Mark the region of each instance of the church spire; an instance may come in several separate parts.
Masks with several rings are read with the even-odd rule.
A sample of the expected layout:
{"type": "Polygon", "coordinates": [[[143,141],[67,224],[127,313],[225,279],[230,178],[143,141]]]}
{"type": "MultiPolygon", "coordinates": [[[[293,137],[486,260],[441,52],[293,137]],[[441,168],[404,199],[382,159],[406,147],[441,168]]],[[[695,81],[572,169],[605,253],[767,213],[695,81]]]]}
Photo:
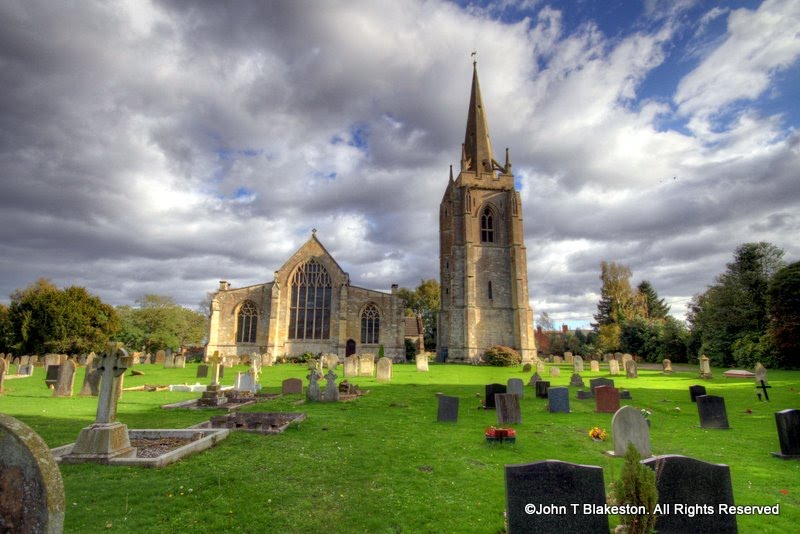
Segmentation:
{"type": "Polygon", "coordinates": [[[483,105],[477,70],[477,62],[473,60],[473,78],[462,159],[462,169],[480,173],[491,173],[495,167],[487,122],[483,105]]]}

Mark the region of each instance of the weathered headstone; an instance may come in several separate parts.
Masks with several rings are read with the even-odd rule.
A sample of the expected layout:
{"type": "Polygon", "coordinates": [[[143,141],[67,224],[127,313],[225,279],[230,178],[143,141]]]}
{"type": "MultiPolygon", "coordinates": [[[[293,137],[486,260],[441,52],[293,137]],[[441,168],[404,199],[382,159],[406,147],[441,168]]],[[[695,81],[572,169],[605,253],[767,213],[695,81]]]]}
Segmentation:
{"type": "Polygon", "coordinates": [[[523,366],[522,371],[523,373],[527,373],[531,371],[532,369],[532,364],[530,363],[525,363],[523,366]]]}
{"type": "Polygon", "coordinates": [[[620,399],[623,400],[631,400],[632,398],[630,391],[622,389],[621,391],[620,389],[620,399]]]}
{"type": "Polygon", "coordinates": [[[550,368],[549,372],[551,377],[559,377],[560,375],[560,369],[557,367],[550,367],[550,368]]]}
{"type": "Polygon", "coordinates": [[[689,387],[689,390],[691,402],[696,402],[696,398],[702,395],[706,395],[706,388],[701,385],[693,385],[689,387]]]}
{"type": "Polygon", "coordinates": [[[249,372],[239,372],[237,373],[233,389],[236,391],[244,391],[249,392],[255,394],[257,391],[257,389],[255,377],[252,372],[248,371],[249,372]]]}
{"type": "Polygon", "coordinates": [[[0,394],[4,393],[4,382],[6,374],[8,370],[8,365],[4,359],[0,357],[0,394]]]}
{"type": "Polygon", "coordinates": [[[268,353],[263,353],[261,356],[261,365],[267,367],[271,367],[275,364],[275,359],[272,353],[266,352],[268,353]]]}
{"type": "Polygon", "coordinates": [[[174,368],[185,368],[186,359],[184,354],[179,354],[174,356],[173,365],[174,368]]]}
{"type": "Polygon", "coordinates": [[[590,371],[593,372],[599,372],[600,368],[599,366],[599,362],[596,360],[591,360],[590,363],[590,371]]]}
{"type": "Polygon", "coordinates": [[[609,386],[614,387],[615,385],[614,380],[603,377],[598,377],[600,378],[590,379],[589,384],[591,391],[592,398],[595,396],[595,389],[600,386],[609,386]]]}
{"type": "Polygon", "coordinates": [[[614,445],[613,456],[624,457],[627,451],[629,443],[633,444],[639,454],[643,458],[647,458],[651,456],[649,429],[647,422],[640,411],[630,406],[622,406],[614,415],[612,419],[612,434],[614,445]]]}
{"type": "Polygon", "coordinates": [[[627,378],[638,378],[638,368],[636,363],[634,360],[630,360],[625,363],[626,375],[627,378]]]}
{"type": "Polygon", "coordinates": [[[545,365],[543,361],[541,360],[539,360],[536,365],[537,365],[537,373],[542,374],[545,372],[545,365]]]}
{"type": "Polygon", "coordinates": [[[780,452],[772,452],[773,455],[783,458],[800,458],[800,410],[796,409],[787,409],[775,413],[775,417],[780,446],[780,452]]]}
{"type": "Polygon", "coordinates": [[[491,384],[485,385],[485,398],[484,405],[485,409],[495,409],[495,394],[504,394],[508,391],[505,385],[494,383],[496,384],[491,384]]]}
{"type": "Polygon", "coordinates": [[[76,370],[76,363],[72,360],[66,360],[59,368],[58,377],[53,396],[56,397],[71,397],[73,393],[74,382],[76,370]]]}
{"type": "Polygon", "coordinates": [[[533,386],[537,382],[542,380],[541,377],[538,372],[535,372],[530,378],[528,384],[533,386]]]}
{"type": "Polygon", "coordinates": [[[321,375],[316,369],[311,369],[309,374],[306,378],[310,381],[306,392],[306,396],[307,400],[312,401],[320,401],[322,393],[321,388],[319,382],[321,375]]]}
{"type": "Polygon", "coordinates": [[[162,365],[165,363],[166,357],[166,352],[163,350],[158,350],[156,353],[155,357],[154,364],[162,365]]]}
{"type": "Polygon", "coordinates": [[[453,397],[442,395],[438,395],[438,401],[437,422],[457,422],[458,418],[459,401],[459,397],[453,397]]]}
{"type": "Polygon", "coordinates": [[[429,372],[429,365],[427,353],[421,353],[416,355],[415,362],[417,371],[422,372],[429,372]]]}
{"type": "Polygon", "coordinates": [[[374,356],[370,354],[365,354],[360,356],[359,361],[359,376],[366,377],[373,377],[375,373],[375,369],[374,356]]]}
{"type": "Polygon", "coordinates": [[[566,387],[550,387],[547,392],[548,402],[548,408],[551,413],[570,413],[569,400],[569,389],[566,387]]]}
{"type": "Polygon", "coordinates": [[[574,357],[572,352],[568,351],[564,352],[564,362],[569,363],[574,363],[574,357]]]}
{"type": "MultiPolygon", "coordinates": [[[[333,368],[329,368],[328,372],[325,376],[326,383],[322,400],[325,402],[339,402],[339,393],[336,382],[337,375],[335,373],[333,368]]],[[[338,364],[338,357],[337,362],[338,364]]]]}
{"type": "Polygon", "coordinates": [[[358,376],[359,364],[359,357],[354,354],[346,357],[344,367],[344,377],[354,377],[358,376]]]}
{"type": "Polygon", "coordinates": [[[584,362],[582,357],[578,355],[576,355],[573,359],[573,372],[576,373],[583,373],[584,371],[584,362]]]}
{"type": "Polygon", "coordinates": [[[615,413],[620,407],[620,397],[619,392],[616,388],[609,386],[599,386],[594,389],[596,404],[596,412],[603,413],[615,413]]]}
{"type": "Polygon", "coordinates": [[[708,395],[699,395],[696,399],[701,428],[710,429],[729,429],[727,414],[723,397],[708,395]]]}
{"type": "Polygon", "coordinates": [[[495,401],[497,413],[498,425],[511,424],[520,424],[521,420],[520,399],[518,395],[512,394],[495,394],[495,401]]]}
{"type": "Polygon", "coordinates": [[[548,390],[550,387],[550,381],[540,381],[535,382],[536,398],[548,398],[548,390]]]}
{"type": "Polygon", "coordinates": [[[524,383],[522,379],[516,378],[512,378],[507,381],[507,393],[519,395],[520,399],[524,398],[524,383]]]}
{"type": "Polygon", "coordinates": [[[50,365],[46,367],[46,372],[45,383],[48,388],[54,389],[57,382],[60,370],[60,365],[50,365]]]}
{"type": "Polygon", "coordinates": [[[609,374],[613,376],[619,375],[620,373],[619,362],[615,359],[611,359],[613,360],[609,360],[609,374]]]}
{"type": "Polygon", "coordinates": [[[630,354],[626,353],[622,355],[621,360],[620,360],[624,368],[627,362],[633,360],[633,356],[630,354]]]}
{"type": "Polygon", "coordinates": [[[672,363],[670,359],[663,359],[662,362],[662,372],[667,374],[673,372],[672,365],[672,363]]]}
{"type": "Polygon", "coordinates": [[[164,363],[164,368],[174,368],[174,357],[173,353],[170,351],[165,354],[164,363]]]}
{"type": "Polygon", "coordinates": [[[586,400],[593,399],[593,396],[591,391],[579,390],[576,393],[576,398],[579,400],[586,400]]]}
{"type": "Polygon", "coordinates": [[[377,371],[376,380],[381,381],[390,381],[392,378],[392,360],[386,357],[378,359],[377,367],[377,371]]]}
{"type": "Polygon", "coordinates": [[[100,359],[95,357],[87,360],[88,364],[84,372],[84,380],[78,396],[98,396],[100,387],[101,375],[102,373],[99,369],[100,359]]]}
{"type": "Polygon", "coordinates": [[[755,382],[757,386],[761,385],[762,380],[764,384],[768,384],[767,377],[767,371],[765,367],[759,361],[755,367],[754,371],[754,375],[755,382]]]}
{"type": "Polygon", "coordinates": [[[338,355],[329,353],[329,354],[325,355],[323,361],[324,361],[324,365],[327,369],[331,369],[335,370],[338,366],[340,362],[338,355]]]}
{"type": "Polygon", "coordinates": [[[62,533],[64,526],[65,502],[64,486],[59,468],[48,446],[36,432],[24,423],[12,417],[0,413],[0,532],[18,533],[62,533]]]}
{"type": "Polygon", "coordinates": [[[196,378],[204,378],[208,377],[209,370],[209,366],[205,364],[201,364],[197,366],[196,378]]]}
{"type": "Polygon", "coordinates": [[[729,467],[723,464],[714,464],[679,455],[665,455],[644,460],[642,464],[656,471],[656,486],[658,494],[658,504],[665,512],[658,514],[655,526],[656,532],[672,532],[676,533],[691,532],[738,533],[736,515],[731,509],[734,505],[734,500],[729,467]],[[701,510],[701,513],[689,513],[690,507],[694,510],[701,510]],[[731,511],[723,514],[721,507],[731,511]]]}
{"type": "Polygon", "coordinates": [[[573,373],[571,376],[569,385],[572,387],[585,387],[584,383],[581,376],[577,373],[573,373]]]}
{"type": "Polygon", "coordinates": [[[506,508],[509,534],[540,532],[544,533],[569,532],[608,532],[608,516],[603,512],[606,500],[602,467],[575,464],[554,460],[546,460],[529,464],[505,465],[506,497],[506,508]],[[575,513],[573,507],[576,502],[582,507],[588,505],[601,513],[575,513]]]}
{"type": "Polygon", "coordinates": [[[699,373],[700,378],[707,379],[711,379],[713,376],[711,371],[709,358],[705,355],[702,355],[699,360],[699,366],[700,364],[699,373]]]}
{"type": "Polygon", "coordinates": [[[558,356],[553,356],[552,359],[552,363],[554,364],[558,364],[562,363],[562,358],[558,356]]]}
{"type": "Polygon", "coordinates": [[[281,392],[286,395],[291,394],[302,394],[303,388],[303,383],[301,379],[297,378],[291,378],[283,380],[281,392]]]}

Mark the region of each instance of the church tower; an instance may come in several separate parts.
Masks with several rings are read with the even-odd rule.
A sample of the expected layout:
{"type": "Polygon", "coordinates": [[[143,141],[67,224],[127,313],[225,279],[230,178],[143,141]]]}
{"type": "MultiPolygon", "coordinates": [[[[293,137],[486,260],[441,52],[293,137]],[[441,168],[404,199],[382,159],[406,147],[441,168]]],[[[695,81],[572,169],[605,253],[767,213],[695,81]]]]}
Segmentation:
{"type": "Polygon", "coordinates": [[[528,301],[528,284],[521,201],[514,184],[514,178],[507,148],[503,166],[494,159],[487,121],[481,95],[476,63],[473,63],[473,75],[465,138],[461,152],[460,172],[454,181],[452,165],[448,183],[440,207],[440,263],[441,303],[438,326],[437,361],[470,361],[480,358],[487,349],[496,345],[512,347],[521,353],[523,361],[532,361],[537,356],[533,331],[533,313],[528,301]]]}

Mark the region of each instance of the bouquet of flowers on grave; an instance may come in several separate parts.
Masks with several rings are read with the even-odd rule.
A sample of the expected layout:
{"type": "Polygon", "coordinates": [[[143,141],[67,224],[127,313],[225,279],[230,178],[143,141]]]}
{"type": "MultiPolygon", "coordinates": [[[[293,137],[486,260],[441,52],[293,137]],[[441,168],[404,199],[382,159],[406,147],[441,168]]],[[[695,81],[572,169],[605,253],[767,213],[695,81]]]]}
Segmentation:
{"type": "Polygon", "coordinates": [[[485,428],[485,437],[488,438],[499,439],[512,438],[516,438],[516,433],[515,429],[511,428],[499,428],[492,426],[485,428]]]}
{"type": "Polygon", "coordinates": [[[643,418],[648,419],[651,414],[652,416],[652,412],[644,408],[640,410],[640,411],[643,418]]]}
{"type": "Polygon", "coordinates": [[[593,427],[589,432],[589,436],[596,441],[603,441],[607,438],[608,434],[605,430],[598,427],[593,427]]]}

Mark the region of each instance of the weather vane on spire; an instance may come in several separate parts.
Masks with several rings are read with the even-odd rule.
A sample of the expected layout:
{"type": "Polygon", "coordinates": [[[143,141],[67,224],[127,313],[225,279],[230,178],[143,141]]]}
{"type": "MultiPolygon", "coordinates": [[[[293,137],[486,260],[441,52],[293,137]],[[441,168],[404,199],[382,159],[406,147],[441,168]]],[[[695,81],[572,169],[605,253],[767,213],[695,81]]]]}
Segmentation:
{"type": "Polygon", "coordinates": [[[477,50],[473,50],[472,54],[471,52],[471,56],[473,59],[473,65],[475,66],[477,62],[477,50]]]}

